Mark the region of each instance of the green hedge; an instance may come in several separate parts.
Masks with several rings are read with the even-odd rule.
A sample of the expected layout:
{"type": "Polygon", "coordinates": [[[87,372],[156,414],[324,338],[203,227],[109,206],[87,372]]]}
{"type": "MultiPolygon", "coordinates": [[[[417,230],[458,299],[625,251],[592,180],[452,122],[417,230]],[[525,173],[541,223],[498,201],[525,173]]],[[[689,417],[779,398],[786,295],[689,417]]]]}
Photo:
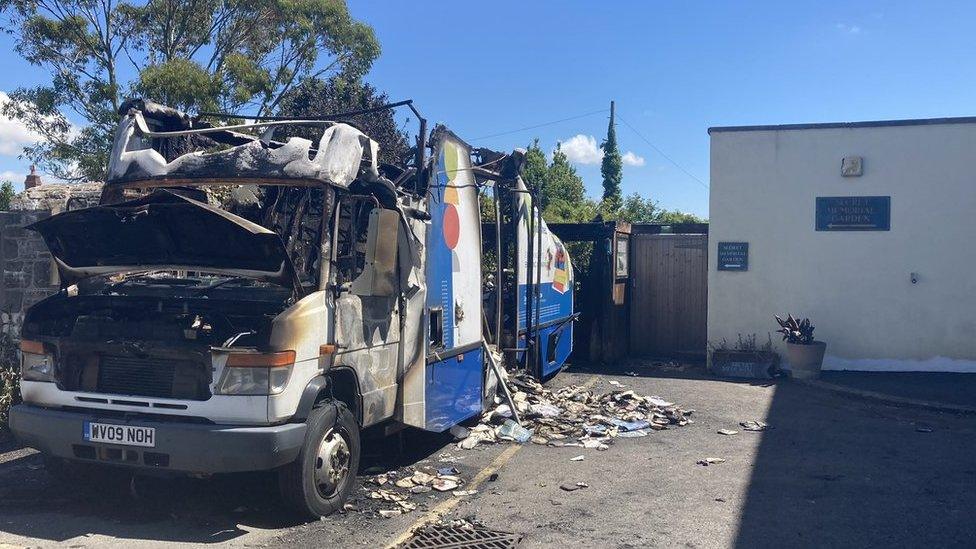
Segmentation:
{"type": "Polygon", "coordinates": [[[9,408],[20,401],[19,381],[20,380],[16,342],[9,334],[0,332],[0,430],[6,430],[7,426],[9,408]]]}

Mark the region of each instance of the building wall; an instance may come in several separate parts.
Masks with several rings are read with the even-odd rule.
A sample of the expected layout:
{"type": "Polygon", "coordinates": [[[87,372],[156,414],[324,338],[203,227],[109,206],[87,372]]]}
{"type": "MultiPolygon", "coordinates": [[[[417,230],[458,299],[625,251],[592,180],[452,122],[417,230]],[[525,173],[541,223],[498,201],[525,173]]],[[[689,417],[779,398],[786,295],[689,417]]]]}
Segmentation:
{"type": "Polygon", "coordinates": [[[760,342],[777,328],[772,314],[809,316],[816,327],[816,338],[828,342],[824,369],[899,371],[976,371],[976,123],[948,123],[901,126],[742,131],[711,130],[711,174],[708,315],[708,340],[713,344],[724,338],[733,343],[739,335],[758,334],[760,342]],[[891,231],[815,232],[815,198],[819,196],[891,196],[891,231]],[[724,241],[749,242],[749,264],[747,272],[717,271],[717,243],[724,241]],[[854,155],[863,157],[863,176],[841,177],[841,158],[854,155]],[[910,281],[911,272],[919,273],[917,285],[910,281]]]}

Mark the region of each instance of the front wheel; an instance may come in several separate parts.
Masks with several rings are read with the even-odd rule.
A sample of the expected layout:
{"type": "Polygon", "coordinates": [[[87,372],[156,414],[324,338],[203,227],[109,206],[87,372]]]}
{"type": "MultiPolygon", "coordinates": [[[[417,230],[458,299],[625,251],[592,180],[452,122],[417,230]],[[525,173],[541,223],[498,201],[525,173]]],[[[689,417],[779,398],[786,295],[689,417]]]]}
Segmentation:
{"type": "Polygon", "coordinates": [[[344,403],[333,400],[325,400],[317,405],[309,416],[304,444],[298,458],[279,471],[279,485],[284,501],[298,512],[311,518],[327,515],[341,509],[353,488],[360,457],[360,442],[358,426],[354,416],[344,403]]]}

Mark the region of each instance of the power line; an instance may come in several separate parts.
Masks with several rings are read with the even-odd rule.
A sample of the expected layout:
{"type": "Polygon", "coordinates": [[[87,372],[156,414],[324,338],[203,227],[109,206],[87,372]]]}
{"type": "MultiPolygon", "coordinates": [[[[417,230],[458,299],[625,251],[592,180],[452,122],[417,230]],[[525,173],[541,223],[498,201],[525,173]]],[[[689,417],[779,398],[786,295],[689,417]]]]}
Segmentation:
{"type": "Polygon", "coordinates": [[[617,113],[617,118],[622,122],[642,140],[659,154],[685,174],[694,180],[707,190],[709,190],[709,186],[670,157],[646,138],[635,128],[624,119],[617,113]]]}
{"type": "Polygon", "coordinates": [[[601,113],[607,112],[610,109],[604,108],[598,110],[574,116],[552,121],[520,128],[513,130],[477,137],[471,140],[474,141],[507,135],[548,126],[568,121],[574,120],[601,113]]]}

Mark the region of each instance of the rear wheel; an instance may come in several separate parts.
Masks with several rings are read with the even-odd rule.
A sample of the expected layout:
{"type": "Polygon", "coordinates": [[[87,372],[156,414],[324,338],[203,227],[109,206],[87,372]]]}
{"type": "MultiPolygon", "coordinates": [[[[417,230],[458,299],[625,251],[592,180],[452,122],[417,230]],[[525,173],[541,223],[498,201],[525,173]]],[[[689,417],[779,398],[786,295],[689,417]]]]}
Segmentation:
{"type": "Polygon", "coordinates": [[[295,511],[312,518],[328,515],[341,509],[353,488],[360,457],[360,443],[358,426],[352,413],[341,401],[325,400],[314,408],[308,418],[305,441],[299,456],[294,462],[283,467],[279,472],[279,484],[283,498],[295,511]]]}

